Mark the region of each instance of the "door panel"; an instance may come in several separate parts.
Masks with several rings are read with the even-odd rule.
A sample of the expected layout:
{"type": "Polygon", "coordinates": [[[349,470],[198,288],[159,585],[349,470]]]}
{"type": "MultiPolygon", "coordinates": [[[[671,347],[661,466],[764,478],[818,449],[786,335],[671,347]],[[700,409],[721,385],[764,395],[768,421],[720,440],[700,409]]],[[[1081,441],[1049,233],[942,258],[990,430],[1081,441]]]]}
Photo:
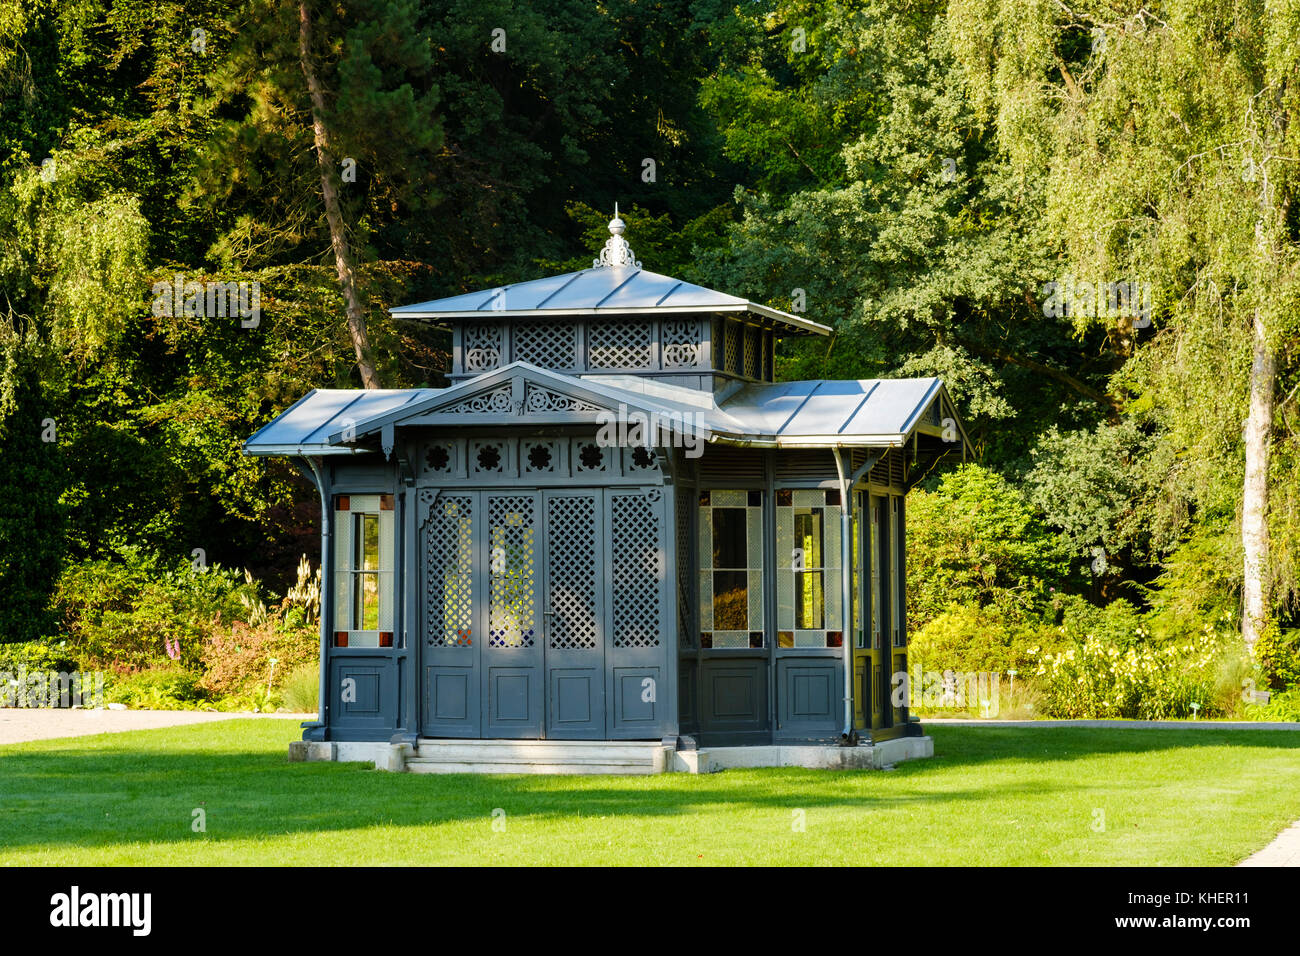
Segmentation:
{"type": "Polygon", "coordinates": [[[596,489],[545,491],[545,591],[543,612],[547,677],[546,736],[559,739],[602,739],[605,726],[605,631],[601,492],[596,489]]]}
{"type": "Polygon", "coordinates": [[[428,488],[420,493],[416,516],[419,566],[424,571],[422,618],[422,700],[421,733],[428,736],[451,737],[478,737],[480,733],[480,683],[478,663],[481,630],[475,617],[479,591],[478,552],[475,527],[479,503],[477,492],[440,492],[428,488]]]}
{"type": "Polygon", "coordinates": [[[485,573],[485,597],[478,609],[481,618],[480,627],[486,638],[480,645],[480,664],[484,677],[484,735],[488,737],[542,737],[542,641],[540,633],[538,572],[540,536],[538,532],[538,493],[514,493],[483,492],[480,561],[485,573]]]}
{"type": "Polygon", "coordinates": [[[606,490],[605,526],[608,545],[607,569],[609,637],[607,648],[607,697],[613,705],[606,708],[604,731],[610,739],[646,739],[658,736],[675,706],[669,689],[662,685],[663,637],[669,617],[667,604],[665,504],[661,490],[651,489],[606,490]]]}

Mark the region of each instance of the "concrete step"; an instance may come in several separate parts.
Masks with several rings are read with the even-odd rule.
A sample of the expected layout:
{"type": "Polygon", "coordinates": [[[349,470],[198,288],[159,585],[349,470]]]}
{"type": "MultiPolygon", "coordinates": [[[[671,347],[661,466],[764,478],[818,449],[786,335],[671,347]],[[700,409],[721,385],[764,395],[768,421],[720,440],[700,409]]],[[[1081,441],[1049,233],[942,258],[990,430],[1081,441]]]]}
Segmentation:
{"type": "Polygon", "coordinates": [[[416,752],[405,757],[407,771],[419,773],[533,773],[556,774],[649,774],[668,770],[670,757],[659,742],[625,741],[476,740],[420,739],[416,752]]]}

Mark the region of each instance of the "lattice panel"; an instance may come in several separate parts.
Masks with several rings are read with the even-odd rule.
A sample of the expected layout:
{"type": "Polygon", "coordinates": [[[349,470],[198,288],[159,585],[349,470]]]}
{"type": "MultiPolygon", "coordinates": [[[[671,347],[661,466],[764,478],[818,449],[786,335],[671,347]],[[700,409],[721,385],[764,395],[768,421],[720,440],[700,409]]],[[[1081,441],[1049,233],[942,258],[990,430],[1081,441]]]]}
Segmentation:
{"type": "Polygon", "coordinates": [[[593,369],[646,369],[652,366],[652,322],[640,322],[608,321],[610,322],[592,322],[588,328],[588,339],[589,367],[593,369]]]}
{"type": "Polygon", "coordinates": [[[700,322],[694,320],[676,320],[662,322],[662,363],[665,368],[692,368],[699,365],[703,338],[700,322]]]}
{"type": "Polygon", "coordinates": [[[478,372],[491,370],[500,367],[503,348],[503,326],[498,323],[479,323],[464,325],[463,336],[464,363],[466,371],[478,372]]]}
{"type": "Polygon", "coordinates": [[[675,548],[677,567],[679,645],[684,648],[694,647],[696,639],[692,625],[692,597],[694,589],[690,586],[692,578],[690,563],[691,554],[690,513],[693,506],[693,497],[688,490],[684,490],[676,496],[675,532],[676,536],[675,548]]]}
{"type": "Polygon", "coordinates": [[[753,326],[744,326],[744,373],[747,377],[757,379],[761,377],[761,365],[759,352],[761,340],[761,330],[753,326]]]}
{"type": "Polygon", "coordinates": [[[655,647],[659,645],[659,590],[662,573],[659,547],[661,534],[659,510],[651,499],[650,495],[613,495],[611,503],[611,550],[610,571],[612,603],[613,642],[616,647],[655,647]]]}
{"type": "Polygon", "coordinates": [[[512,360],[528,362],[543,368],[562,370],[572,370],[578,368],[578,325],[572,322],[529,323],[514,325],[512,332],[512,360]]]}
{"type": "Polygon", "coordinates": [[[441,497],[433,501],[427,523],[426,542],[426,632],[428,643],[435,646],[470,646],[473,642],[473,539],[474,497],[453,495],[441,497]]]}
{"type": "Polygon", "coordinates": [[[549,553],[550,647],[560,649],[595,649],[599,642],[597,588],[600,577],[596,543],[597,524],[596,499],[592,496],[558,496],[547,499],[547,544],[549,553]]]}
{"type": "Polygon", "coordinates": [[[724,370],[728,372],[738,372],[740,359],[740,340],[741,326],[739,322],[725,321],[723,325],[723,331],[725,340],[724,353],[724,370]]]}
{"type": "Polygon", "coordinates": [[[536,613],[534,506],[532,495],[507,496],[497,495],[488,498],[488,519],[490,531],[489,578],[489,643],[495,647],[530,647],[534,645],[536,613]]]}

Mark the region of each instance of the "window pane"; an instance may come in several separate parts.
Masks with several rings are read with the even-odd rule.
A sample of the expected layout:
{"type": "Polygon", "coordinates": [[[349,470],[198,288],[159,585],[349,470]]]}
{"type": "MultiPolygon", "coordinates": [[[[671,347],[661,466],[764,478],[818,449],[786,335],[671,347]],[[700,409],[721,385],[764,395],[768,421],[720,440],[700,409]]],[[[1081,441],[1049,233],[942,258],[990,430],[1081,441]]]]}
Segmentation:
{"type": "Polygon", "coordinates": [[[822,571],[804,571],[795,573],[796,601],[796,630],[810,630],[823,628],[823,602],[822,571]]]}
{"type": "Polygon", "coordinates": [[[715,571],[713,575],[713,627],[715,631],[726,630],[745,631],[749,630],[747,575],[745,571],[715,571]]]}
{"type": "Polygon", "coordinates": [[[354,606],[352,630],[379,630],[379,574],[374,572],[357,572],[354,577],[354,606]]]}
{"type": "Polygon", "coordinates": [[[723,508],[713,507],[712,514],[713,568],[742,569],[746,567],[747,548],[746,529],[746,512],[744,508],[723,508]]]}
{"type": "Polygon", "coordinates": [[[354,570],[379,570],[379,519],[377,514],[354,514],[354,570]]]}
{"type": "Polygon", "coordinates": [[[822,512],[821,508],[809,508],[805,509],[797,509],[794,515],[796,547],[802,550],[802,566],[810,569],[823,567],[822,512]]]}

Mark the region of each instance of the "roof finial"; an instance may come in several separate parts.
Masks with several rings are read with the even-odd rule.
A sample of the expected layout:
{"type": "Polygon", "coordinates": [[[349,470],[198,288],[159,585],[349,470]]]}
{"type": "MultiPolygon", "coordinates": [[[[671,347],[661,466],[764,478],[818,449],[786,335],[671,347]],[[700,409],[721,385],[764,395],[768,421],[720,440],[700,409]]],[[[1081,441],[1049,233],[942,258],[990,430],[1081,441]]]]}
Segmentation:
{"type": "Polygon", "coordinates": [[[599,258],[593,260],[593,268],[604,267],[623,267],[630,266],[640,269],[642,264],[634,259],[634,254],[623,236],[627,224],[619,217],[617,201],[614,217],[608,224],[611,236],[602,249],[599,258]]]}

